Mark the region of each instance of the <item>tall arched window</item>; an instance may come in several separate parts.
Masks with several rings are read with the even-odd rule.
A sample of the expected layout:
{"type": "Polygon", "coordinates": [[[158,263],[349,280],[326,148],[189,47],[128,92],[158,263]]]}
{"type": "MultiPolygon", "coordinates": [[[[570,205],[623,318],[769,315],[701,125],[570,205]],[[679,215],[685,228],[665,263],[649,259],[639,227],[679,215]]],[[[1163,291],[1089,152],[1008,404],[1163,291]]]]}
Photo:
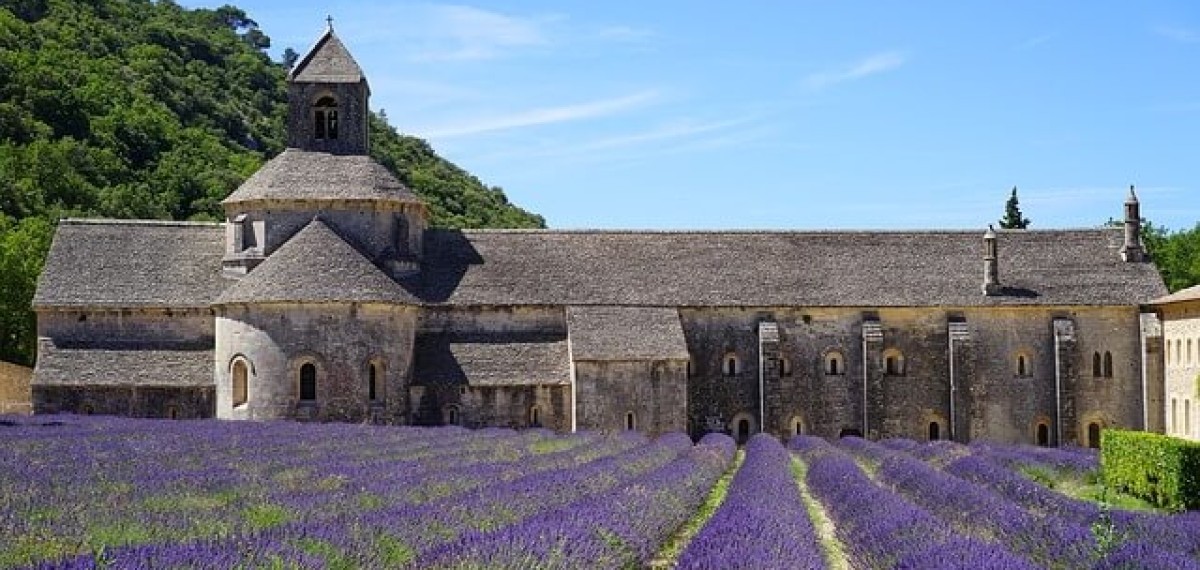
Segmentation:
{"type": "Polygon", "coordinates": [[[452,404],[445,407],[444,412],[445,425],[460,425],[461,419],[460,410],[458,406],[452,404]]]}
{"type": "Polygon", "coordinates": [[[636,417],[634,412],[627,412],[625,419],[625,430],[637,430],[636,421],[636,417]]]}
{"type": "Polygon", "coordinates": [[[541,427],[540,415],[540,411],[539,407],[535,405],[536,406],[531,406],[529,414],[529,423],[531,427],[541,427]]]}
{"type": "Polygon", "coordinates": [[[897,376],[901,376],[905,374],[905,360],[903,355],[898,349],[888,349],[884,354],[884,371],[885,375],[897,376]]]}
{"type": "Polygon", "coordinates": [[[316,368],[313,363],[309,362],[302,365],[300,369],[299,386],[299,399],[302,401],[315,401],[317,392],[316,368]]]}
{"type": "Polygon", "coordinates": [[[790,377],[793,373],[791,364],[789,359],[785,357],[780,359],[780,375],[783,377],[790,377]]]}
{"type": "Polygon", "coordinates": [[[338,138],[338,107],[337,102],[332,96],[324,96],[317,100],[313,109],[314,135],[316,139],[325,139],[334,140],[338,138]]]}
{"type": "Polygon", "coordinates": [[[380,372],[380,364],[371,361],[368,365],[368,380],[367,384],[368,398],[369,402],[375,402],[379,400],[380,393],[379,386],[379,382],[382,375],[380,372]]]}
{"type": "Polygon", "coordinates": [[[929,423],[928,428],[928,439],[931,441],[935,441],[940,439],[940,424],[935,421],[929,423]]]}
{"type": "Polygon", "coordinates": [[[232,405],[235,407],[246,404],[248,400],[248,368],[246,364],[243,360],[239,359],[234,362],[232,368],[232,405]]]}
{"type": "Polygon", "coordinates": [[[1171,404],[1171,433],[1175,434],[1178,433],[1177,404],[1177,399],[1172,397],[1171,404]]]}
{"type": "Polygon", "coordinates": [[[1024,354],[1018,354],[1017,359],[1017,376],[1024,377],[1029,376],[1029,368],[1027,359],[1024,354]]]}
{"type": "Polygon", "coordinates": [[[1191,435],[1190,417],[1190,399],[1185,399],[1184,404],[1184,410],[1183,433],[1184,435],[1189,436],[1191,435]]]}
{"type": "Polygon", "coordinates": [[[1088,447],[1093,448],[1099,448],[1101,439],[1101,427],[1099,423],[1093,422],[1088,424],[1087,433],[1088,447]]]}
{"type": "Polygon", "coordinates": [[[1109,378],[1113,377],[1113,360],[1111,352],[1105,351],[1103,359],[1103,367],[1104,377],[1109,378]]]}
{"type": "Polygon", "coordinates": [[[1094,352],[1092,360],[1092,376],[1098,378],[1102,376],[1102,363],[1101,356],[1099,352],[1094,352]]]}
{"type": "Polygon", "coordinates": [[[1044,447],[1049,446],[1049,429],[1047,424],[1043,423],[1038,423],[1036,427],[1036,445],[1044,447]]]}

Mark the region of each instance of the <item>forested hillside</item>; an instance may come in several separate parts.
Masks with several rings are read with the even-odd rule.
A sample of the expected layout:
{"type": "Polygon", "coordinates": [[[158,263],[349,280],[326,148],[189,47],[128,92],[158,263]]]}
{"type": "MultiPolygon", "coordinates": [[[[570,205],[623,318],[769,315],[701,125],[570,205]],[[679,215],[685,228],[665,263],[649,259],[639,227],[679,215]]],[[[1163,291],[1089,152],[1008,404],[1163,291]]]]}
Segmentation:
{"type": "MultiPolygon", "coordinates": [[[[0,360],[32,363],[35,319],[28,306],[56,220],[64,216],[221,220],[220,201],[269,158],[282,150],[286,107],[285,67],[265,54],[271,40],[248,15],[234,6],[189,11],[168,0],[0,0],[0,360]]],[[[429,202],[433,225],[448,227],[543,227],[544,220],[509,203],[500,187],[491,187],[435,154],[424,140],[400,135],[378,114],[371,120],[372,154],[429,202]]]]}

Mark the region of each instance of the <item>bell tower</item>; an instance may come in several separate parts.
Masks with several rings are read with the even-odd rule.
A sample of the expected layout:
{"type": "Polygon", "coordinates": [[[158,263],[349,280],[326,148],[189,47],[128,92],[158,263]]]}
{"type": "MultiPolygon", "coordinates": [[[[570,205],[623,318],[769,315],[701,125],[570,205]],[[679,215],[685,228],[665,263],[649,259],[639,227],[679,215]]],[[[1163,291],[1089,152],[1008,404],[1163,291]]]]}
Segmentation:
{"type": "Polygon", "coordinates": [[[287,126],[287,146],[295,149],[344,155],[366,155],[368,151],[368,102],[370,91],[366,78],[358,64],[334,32],[330,17],[327,27],[311,50],[299,60],[288,75],[289,111],[287,126]]]}

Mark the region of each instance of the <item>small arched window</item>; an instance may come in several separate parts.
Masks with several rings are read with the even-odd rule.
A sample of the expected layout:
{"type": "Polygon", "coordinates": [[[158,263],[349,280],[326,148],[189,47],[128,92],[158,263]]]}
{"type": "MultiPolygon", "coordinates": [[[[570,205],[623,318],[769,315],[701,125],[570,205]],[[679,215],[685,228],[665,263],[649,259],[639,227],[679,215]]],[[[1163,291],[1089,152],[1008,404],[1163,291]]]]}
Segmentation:
{"type": "Polygon", "coordinates": [[[940,439],[940,424],[935,421],[931,421],[928,426],[928,439],[931,441],[936,441],[940,439]]]}
{"type": "Polygon", "coordinates": [[[444,412],[445,425],[460,425],[461,417],[459,406],[451,404],[445,407],[444,412]]]}
{"type": "Polygon", "coordinates": [[[1047,424],[1043,423],[1038,423],[1036,427],[1036,444],[1039,446],[1045,447],[1049,446],[1049,429],[1047,424]]]}
{"type": "Polygon", "coordinates": [[[377,402],[380,398],[380,394],[379,383],[382,375],[380,371],[381,366],[376,362],[370,362],[368,365],[368,380],[367,384],[368,400],[371,402],[377,402]]]}
{"type": "Polygon", "coordinates": [[[531,427],[541,427],[540,415],[540,411],[539,407],[535,405],[536,406],[531,406],[529,413],[529,423],[531,427]]]}
{"type": "Polygon", "coordinates": [[[789,377],[793,375],[792,367],[789,359],[785,357],[781,358],[779,363],[780,369],[780,375],[783,377],[789,377]]]}
{"type": "Polygon", "coordinates": [[[165,410],[165,414],[166,418],[174,420],[179,418],[179,411],[177,406],[172,404],[167,406],[165,410]]]}
{"type": "Polygon", "coordinates": [[[898,350],[894,349],[890,349],[884,352],[884,371],[885,375],[894,376],[901,376],[905,374],[905,362],[903,354],[898,350]]]}
{"type": "Polygon", "coordinates": [[[732,353],[728,353],[724,359],[723,371],[725,376],[735,376],[740,373],[740,362],[737,356],[732,353]]]}
{"type": "Polygon", "coordinates": [[[840,375],[844,374],[843,358],[840,352],[836,351],[830,351],[825,356],[825,363],[824,370],[826,375],[840,375]]]}
{"type": "Polygon", "coordinates": [[[1186,340],[1186,364],[1191,365],[1193,358],[1193,342],[1190,338],[1186,340]]]}
{"type": "Polygon", "coordinates": [[[804,427],[803,420],[798,417],[792,419],[792,432],[793,436],[797,436],[804,435],[804,427]]]}
{"type": "Polygon", "coordinates": [[[1178,433],[1178,419],[1177,415],[1178,407],[1176,398],[1172,398],[1171,403],[1171,433],[1178,433]]]}
{"type": "Polygon", "coordinates": [[[1024,354],[1018,354],[1017,359],[1017,376],[1022,377],[1026,377],[1030,375],[1029,366],[1027,358],[1024,354]]]}
{"type": "Polygon", "coordinates": [[[1189,437],[1191,433],[1190,418],[1190,399],[1185,399],[1184,404],[1184,409],[1183,434],[1189,437]]]}
{"type": "Polygon", "coordinates": [[[625,429],[631,431],[637,429],[636,421],[636,417],[634,412],[627,412],[625,419],[625,429]]]}
{"type": "Polygon", "coordinates": [[[332,96],[324,96],[317,100],[314,106],[313,115],[314,137],[317,139],[323,139],[336,140],[338,137],[338,107],[337,102],[332,96]]]}
{"type": "Polygon", "coordinates": [[[1111,352],[1105,351],[1103,358],[1103,376],[1106,378],[1113,378],[1113,360],[1111,352]]]}
{"type": "Polygon", "coordinates": [[[232,370],[232,405],[235,407],[246,404],[248,400],[248,368],[244,360],[238,359],[233,363],[232,370]]]}
{"type": "Polygon", "coordinates": [[[307,362],[301,366],[299,374],[299,399],[302,401],[315,401],[317,398],[317,391],[316,368],[313,363],[307,362]]]}
{"type": "Polygon", "coordinates": [[[1099,423],[1093,422],[1088,424],[1087,431],[1088,447],[1097,449],[1100,447],[1101,437],[1101,427],[1099,423]]]}
{"type": "Polygon", "coordinates": [[[1094,352],[1092,360],[1092,376],[1097,378],[1102,376],[1102,361],[1101,356],[1099,352],[1094,352]]]}

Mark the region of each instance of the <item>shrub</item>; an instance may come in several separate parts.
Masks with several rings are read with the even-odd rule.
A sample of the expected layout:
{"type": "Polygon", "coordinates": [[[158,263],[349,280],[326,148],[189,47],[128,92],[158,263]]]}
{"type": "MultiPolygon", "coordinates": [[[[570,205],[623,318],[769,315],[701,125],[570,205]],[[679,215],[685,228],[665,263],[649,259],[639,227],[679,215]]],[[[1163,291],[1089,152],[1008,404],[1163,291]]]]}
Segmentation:
{"type": "Polygon", "coordinates": [[[1162,508],[1174,511],[1200,508],[1200,443],[1150,433],[1107,429],[1102,433],[1101,462],[1105,481],[1108,486],[1129,494],[1142,498],[1162,508]]]}

